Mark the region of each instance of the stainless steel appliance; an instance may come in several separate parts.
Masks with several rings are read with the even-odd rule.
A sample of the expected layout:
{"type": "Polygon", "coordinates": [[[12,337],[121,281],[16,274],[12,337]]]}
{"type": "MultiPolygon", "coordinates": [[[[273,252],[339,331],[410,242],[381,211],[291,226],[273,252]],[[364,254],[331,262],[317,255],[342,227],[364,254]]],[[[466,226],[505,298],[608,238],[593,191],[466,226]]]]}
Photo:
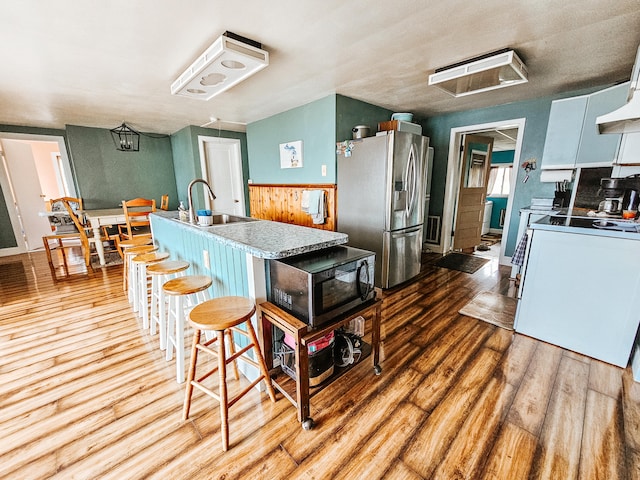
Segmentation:
{"type": "Polygon", "coordinates": [[[374,284],[375,255],[373,252],[346,246],[337,246],[330,248],[279,260],[271,260],[267,261],[268,300],[313,327],[329,322],[337,316],[375,297],[374,284]]]}
{"type": "Polygon", "coordinates": [[[339,154],[337,168],[337,230],[349,234],[349,245],[374,251],[376,255],[375,285],[382,288],[390,288],[414,277],[420,272],[423,233],[425,188],[426,156],[429,141],[427,137],[400,131],[388,131],[372,137],[352,141],[352,147],[347,154],[339,154]]]}
{"type": "Polygon", "coordinates": [[[600,202],[598,211],[610,215],[617,215],[621,214],[622,210],[623,197],[625,189],[624,186],[624,179],[618,178],[601,178],[599,195],[604,196],[604,200],[600,202]]]}

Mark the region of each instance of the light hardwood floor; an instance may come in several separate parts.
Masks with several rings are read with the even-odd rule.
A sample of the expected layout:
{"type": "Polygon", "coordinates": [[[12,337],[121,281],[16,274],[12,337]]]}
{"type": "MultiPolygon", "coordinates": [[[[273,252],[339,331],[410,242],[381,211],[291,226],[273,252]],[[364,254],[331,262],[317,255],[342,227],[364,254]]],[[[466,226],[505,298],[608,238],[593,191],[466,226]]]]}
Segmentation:
{"type": "Polygon", "coordinates": [[[492,262],[472,275],[431,266],[434,256],[427,256],[422,275],[416,282],[385,293],[382,323],[382,375],[374,376],[370,361],[365,361],[311,398],[311,412],[317,426],[305,432],[297,422],[294,407],[279,394],[277,403],[254,391],[230,409],[230,451],[221,452],[219,415],[214,401],[196,392],[189,422],[180,420],[185,386],[176,384],[174,363],[165,361],[155,338],[144,331],[123,294],[120,267],[109,267],[54,284],[43,253],[0,258],[0,479],[74,478],[251,479],[428,479],[640,479],[640,384],[633,382],[630,369],[623,370],[459,314],[458,310],[483,289],[509,294],[508,268],[492,262]]]}

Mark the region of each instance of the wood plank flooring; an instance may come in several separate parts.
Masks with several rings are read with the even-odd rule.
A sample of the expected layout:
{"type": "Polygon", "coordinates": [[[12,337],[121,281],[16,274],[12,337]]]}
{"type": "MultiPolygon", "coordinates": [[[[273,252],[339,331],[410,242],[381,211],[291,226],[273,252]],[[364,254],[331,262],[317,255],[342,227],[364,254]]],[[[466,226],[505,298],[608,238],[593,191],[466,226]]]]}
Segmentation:
{"type": "MultiPolygon", "coordinates": [[[[184,386],[175,382],[175,362],[165,362],[156,337],[143,330],[122,292],[121,267],[108,267],[53,283],[43,252],[0,258],[0,479],[74,478],[87,479],[378,479],[640,479],[640,384],[633,381],[630,368],[624,370],[459,314],[458,310],[483,289],[513,296],[508,267],[499,267],[494,259],[473,275],[432,266],[436,256],[426,255],[421,276],[414,282],[384,293],[382,325],[381,376],[374,375],[369,358],[311,398],[311,413],[317,425],[310,431],[303,431],[289,402],[279,394],[276,404],[254,390],[230,409],[230,451],[221,452],[219,413],[213,400],[195,392],[190,421],[181,421],[184,386]]],[[[230,381],[231,388],[242,388],[246,381],[230,381]]]]}

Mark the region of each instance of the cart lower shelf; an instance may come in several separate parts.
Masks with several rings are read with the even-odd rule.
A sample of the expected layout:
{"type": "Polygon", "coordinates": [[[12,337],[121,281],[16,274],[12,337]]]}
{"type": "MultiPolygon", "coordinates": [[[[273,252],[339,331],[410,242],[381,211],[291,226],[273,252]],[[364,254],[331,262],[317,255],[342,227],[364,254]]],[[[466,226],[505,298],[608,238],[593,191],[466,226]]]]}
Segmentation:
{"type": "Polygon", "coordinates": [[[296,407],[298,420],[306,431],[314,426],[314,422],[310,415],[310,398],[337,380],[348,371],[366,359],[372,357],[374,373],[378,375],[382,372],[379,362],[381,300],[373,300],[360,307],[344,314],[318,329],[310,331],[308,325],[269,302],[265,302],[260,305],[262,323],[263,345],[267,366],[271,375],[274,387],[279,391],[296,407]],[[362,316],[371,322],[371,344],[363,342],[361,348],[362,352],[359,360],[350,365],[342,367],[335,366],[333,374],[317,386],[309,386],[309,370],[307,345],[331,331],[339,328],[358,316],[362,316]],[[274,326],[291,335],[295,340],[295,379],[284,372],[280,366],[274,368],[273,361],[273,330],[274,326]]]}

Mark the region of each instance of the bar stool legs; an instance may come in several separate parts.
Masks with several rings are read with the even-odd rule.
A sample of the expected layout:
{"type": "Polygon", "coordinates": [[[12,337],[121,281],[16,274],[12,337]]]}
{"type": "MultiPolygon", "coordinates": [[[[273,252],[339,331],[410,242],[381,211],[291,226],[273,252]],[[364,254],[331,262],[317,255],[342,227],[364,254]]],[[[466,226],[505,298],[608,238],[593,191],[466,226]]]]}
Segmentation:
{"type": "MultiPolygon", "coordinates": [[[[207,301],[195,307],[189,314],[189,322],[195,331],[191,352],[191,359],[187,381],[183,411],[183,420],[188,419],[191,403],[191,399],[194,386],[220,402],[222,449],[227,452],[229,445],[228,410],[233,405],[260,382],[264,379],[270,399],[275,402],[275,394],[255,332],[250,319],[255,311],[255,304],[249,299],[242,297],[222,297],[207,301]],[[250,385],[230,399],[229,398],[226,380],[226,365],[237,360],[241,360],[257,368],[261,374],[250,385]],[[196,368],[199,351],[217,356],[218,362],[217,366],[196,379],[196,368]],[[232,332],[245,336],[249,340],[249,344],[227,357],[225,339],[232,332]],[[217,371],[218,373],[218,393],[203,385],[202,381],[217,371]],[[216,331],[216,337],[202,344],[202,330],[212,330],[216,331]],[[245,354],[253,348],[256,360],[252,359],[245,354]],[[214,342],[218,342],[218,348],[216,352],[209,347],[214,342]],[[246,330],[238,328],[241,324],[246,324],[246,330]]],[[[230,344],[234,343],[230,336],[230,344]]]]}
{"type": "Polygon", "coordinates": [[[136,286],[134,286],[134,311],[138,311],[143,321],[143,329],[149,329],[149,302],[150,286],[148,282],[147,267],[152,264],[161,262],[165,260],[169,257],[169,253],[165,252],[151,252],[135,256],[132,260],[132,265],[134,272],[137,276],[136,286]]]}
{"type": "Polygon", "coordinates": [[[159,345],[161,350],[166,350],[167,326],[167,299],[162,285],[167,281],[184,275],[186,270],[190,267],[190,263],[182,260],[167,260],[162,262],[153,264],[147,267],[147,274],[151,276],[151,294],[150,321],[150,334],[155,335],[159,330],[159,345]]]}
{"type": "Polygon", "coordinates": [[[168,361],[172,360],[174,348],[176,353],[176,378],[178,383],[183,383],[185,380],[185,370],[184,359],[185,355],[184,344],[185,319],[188,295],[196,295],[196,303],[206,301],[207,295],[206,290],[212,285],[212,280],[209,276],[195,275],[188,275],[167,281],[163,287],[164,292],[169,298],[169,310],[167,315],[166,360],[168,361]]]}

